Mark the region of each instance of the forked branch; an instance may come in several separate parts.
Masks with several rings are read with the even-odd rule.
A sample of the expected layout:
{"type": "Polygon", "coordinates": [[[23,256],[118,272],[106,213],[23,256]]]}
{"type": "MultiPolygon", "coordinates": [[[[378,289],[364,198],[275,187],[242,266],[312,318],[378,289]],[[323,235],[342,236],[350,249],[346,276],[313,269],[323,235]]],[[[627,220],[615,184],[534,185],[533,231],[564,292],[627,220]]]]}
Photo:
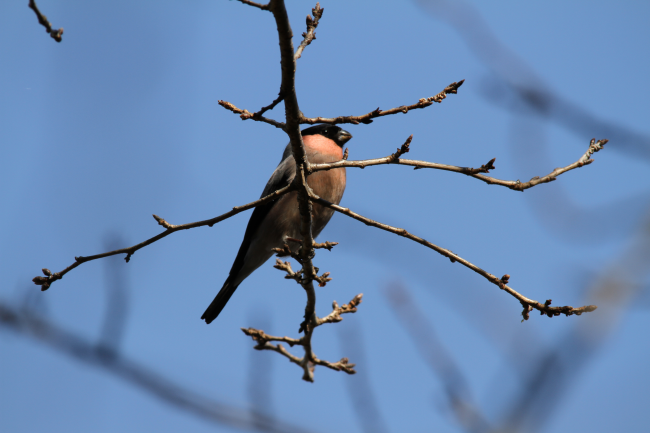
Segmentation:
{"type": "MultiPolygon", "coordinates": [[[[435,96],[426,98],[422,98],[416,103],[406,106],[401,106],[386,110],[382,110],[378,108],[366,114],[358,116],[340,116],[332,118],[318,117],[312,118],[304,117],[301,112],[298,117],[300,124],[313,124],[317,123],[338,124],[344,124],[348,123],[353,124],[368,124],[372,123],[374,118],[401,113],[405,114],[414,109],[420,109],[425,108],[431,105],[435,102],[440,103],[445,99],[447,94],[456,94],[459,87],[463,84],[465,80],[452,83],[435,96]]],[[[233,104],[229,102],[220,100],[219,104],[225,108],[239,115],[242,120],[252,119],[258,121],[271,124],[279,128],[284,128],[285,124],[265,117],[261,116],[267,109],[272,108],[284,98],[283,94],[281,89],[280,95],[277,100],[268,107],[265,107],[257,113],[252,113],[245,109],[238,108],[233,104]]]]}
{"type": "Polygon", "coordinates": [[[335,323],[343,320],[341,314],[357,312],[357,307],[362,301],[363,294],[359,294],[352,299],[349,304],[345,304],[340,306],[334,301],[332,305],[333,311],[328,315],[322,318],[317,318],[313,327],[303,335],[300,339],[296,339],[288,337],[277,337],[268,335],[264,331],[252,328],[241,328],[244,333],[252,338],[257,344],[254,348],[257,350],[272,350],[284,356],[303,369],[303,380],[313,382],[314,380],[314,370],[316,365],[320,365],[338,371],[343,371],[349,374],[356,374],[354,368],[355,364],[351,364],[348,358],[344,358],[334,363],[320,359],[315,355],[311,347],[311,341],[314,329],[317,327],[327,323],[335,323]],[[298,345],[303,346],[305,352],[303,357],[299,357],[292,354],[279,343],[285,342],[291,347],[298,345]],[[272,344],[272,342],[278,342],[278,344],[272,344]]]}

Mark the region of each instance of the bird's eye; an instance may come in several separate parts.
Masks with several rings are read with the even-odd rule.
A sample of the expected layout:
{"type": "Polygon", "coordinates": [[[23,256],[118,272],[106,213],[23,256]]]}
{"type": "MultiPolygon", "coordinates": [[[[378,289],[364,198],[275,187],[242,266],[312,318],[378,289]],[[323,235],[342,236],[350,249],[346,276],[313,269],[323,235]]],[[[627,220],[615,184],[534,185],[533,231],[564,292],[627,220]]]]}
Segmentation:
{"type": "Polygon", "coordinates": [[[326,130],[325,128],[324,133],[327,134],[328,132],[327,128],[326,130]]]}

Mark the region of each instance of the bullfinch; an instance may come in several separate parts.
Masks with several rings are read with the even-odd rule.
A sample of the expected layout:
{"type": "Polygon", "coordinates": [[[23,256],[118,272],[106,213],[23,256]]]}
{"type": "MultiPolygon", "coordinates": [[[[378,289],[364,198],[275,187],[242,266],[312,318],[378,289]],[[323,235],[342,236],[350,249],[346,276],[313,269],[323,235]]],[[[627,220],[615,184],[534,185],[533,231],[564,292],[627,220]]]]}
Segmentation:
{"type": "MultiPolygon", "coordinates": [[[[288,238],[302,239],[300,232],[300,218],[297,199],[297,192],[293,191],[272,201],[255,208],[248,223],[243,240],[228,277],[216,297],[201,317],[208,325],[218,316],[237,288],[249,275],[269,259],[273,254],[272,248],[281,248],[288,238]]],[[[338,161],[343,158],[343,145],[353,137],[350,133],[334,125],[320,124],[306,129],[301,132],[307,158],[310,163],[325,163],[338,161]]],[[[346,186],[346,176],[345,167],[312,173],[306,181],[314,193],[332,203],[339,204],[346,186]]],[[[272,174],[261,195],[263,197],[290,184],[296,175],[296,165],[289,142],[285,150],[280,163],[272,174]]],[[[315,239],[333,216],[333,210],[313,203],[312,224],[312,233],[315,239]]]]}

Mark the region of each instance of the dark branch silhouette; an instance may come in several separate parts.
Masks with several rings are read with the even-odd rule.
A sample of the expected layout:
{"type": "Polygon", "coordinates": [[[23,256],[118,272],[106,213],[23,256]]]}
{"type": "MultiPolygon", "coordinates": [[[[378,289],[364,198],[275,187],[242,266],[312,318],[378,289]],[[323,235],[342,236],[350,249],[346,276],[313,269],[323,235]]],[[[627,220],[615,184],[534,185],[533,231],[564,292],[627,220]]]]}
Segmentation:
{"type": "Polygon", "coordinates": [[[30,8],[34,11],[37,17],[39,24],[45,27],[46,32],[52,37],[55,41],[60,42],[62,41],[62,35],[65,29],[61,28],[57,29],[53,29],[51,24],[45,15],[41,13],[39,9],[34,0],[30,0],[28,6],[30,8]]]}

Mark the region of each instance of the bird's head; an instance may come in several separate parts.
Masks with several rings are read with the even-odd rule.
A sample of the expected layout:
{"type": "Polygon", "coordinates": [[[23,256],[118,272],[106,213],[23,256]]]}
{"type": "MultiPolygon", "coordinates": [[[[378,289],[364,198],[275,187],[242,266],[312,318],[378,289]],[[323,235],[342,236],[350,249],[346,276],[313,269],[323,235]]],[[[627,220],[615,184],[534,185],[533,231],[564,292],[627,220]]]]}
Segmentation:
{"type": "Polygon", "coordinates": [[[301,136],[316,135],[321,135],[334,141],[336,144],[342,148],[345,143],[349,141],[353,137],[350,133],[335,125],[324,124],[320,124],[305,129],[301,131],[301,136]]]}

